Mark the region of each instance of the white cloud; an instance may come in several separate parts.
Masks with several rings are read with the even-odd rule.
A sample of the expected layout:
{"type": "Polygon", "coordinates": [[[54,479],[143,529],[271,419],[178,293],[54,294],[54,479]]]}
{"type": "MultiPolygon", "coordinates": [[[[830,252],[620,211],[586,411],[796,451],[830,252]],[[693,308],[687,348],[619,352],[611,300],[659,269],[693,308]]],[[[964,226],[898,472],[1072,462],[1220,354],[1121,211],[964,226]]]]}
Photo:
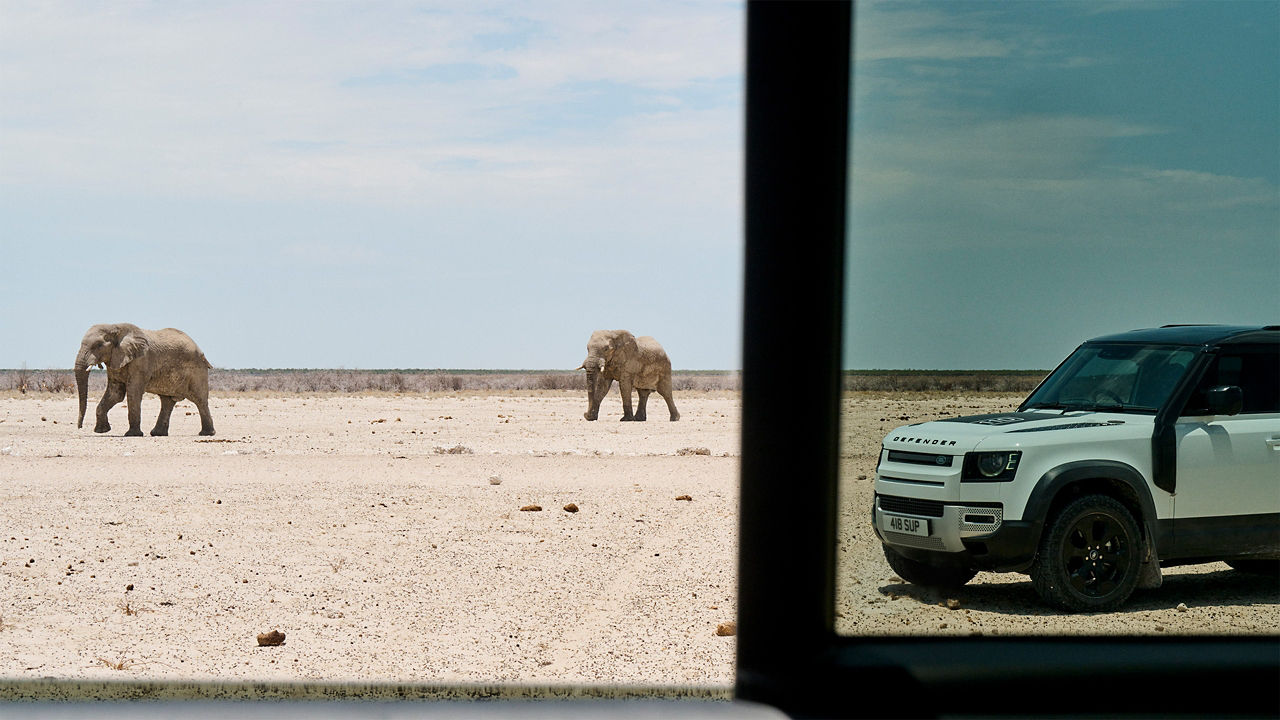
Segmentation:
{"type": "Polygon", "coordinates": [[[0,184],[198,197],[303,198],[385,203],[457,202],[467,194],[486,193],[499,202],[518,202],[530,194],[570,196],[598,184],[602,168],[668,158],[663,174],[676,178],[714,173],[722,185],[736,186],[735,142],[740,110],[736,92],[710,110],[691,109],[681,98],[700,94],[699,84],[741,76],[741,3],[325,3],[245,3],[203,4],[6,3],[0,7],[0,184]],[[566,129],[558,113],[581,83],[604,83],[653,98],[638,108],[605,96],[578,103],[579,126],[566,129]],[[452,83],[428,81],[441,65],[510,68],[452,83]],[[401,78],[398,82],[369,82],[369,78],[401,78]]]}

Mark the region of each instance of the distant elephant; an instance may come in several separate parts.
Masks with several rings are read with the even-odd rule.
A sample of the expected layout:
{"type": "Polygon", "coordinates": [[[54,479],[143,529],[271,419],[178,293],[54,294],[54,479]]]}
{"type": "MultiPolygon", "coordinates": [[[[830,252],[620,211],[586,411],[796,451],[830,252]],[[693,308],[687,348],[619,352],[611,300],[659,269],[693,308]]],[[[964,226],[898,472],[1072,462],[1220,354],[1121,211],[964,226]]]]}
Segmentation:
{"type": "Polygon", "coordinates": [[[665,351],[657,341],[648,336],[637,338],[626,330],[599,330],[592,334],[587,345],[588,356],[579,369],[585,369],[587,373],[588,409],[584,416],[589,421],[597,420],[600,405],[615,380],[619,383],[624,412],[622,421],[646,421],[646,402],[650,393],[656,390],[666,401],[672,422],[680,418],[672,397],[671,363],[665,351]],[[633,416],[631,398],[633,388],[639,392],[638,408],[633,416]]]}
{"type": "Polygon", "coordinates": [[[97,407],[95,432],[104,433],[110,430],[107,414],[112,407],[127,397],[129,428],[125,436],[141,436],[141,402],[144,391],[156,394],[161,398],[161,407],[155,426],[150,433],[153,437],[167,435],[171,412],[177,402],[187,398],[197,406],[201,420],[200,436],[213,436],[215,431],[208,405],[208,371],[211,366],[202,351],[188,335],[177,329],[144,330],[129,323],[93,325],[85,334],[74,366],[79,402],[78,427],[82,427],[87,403],[89,367],[106,365],[108,386],[97,407]]]}

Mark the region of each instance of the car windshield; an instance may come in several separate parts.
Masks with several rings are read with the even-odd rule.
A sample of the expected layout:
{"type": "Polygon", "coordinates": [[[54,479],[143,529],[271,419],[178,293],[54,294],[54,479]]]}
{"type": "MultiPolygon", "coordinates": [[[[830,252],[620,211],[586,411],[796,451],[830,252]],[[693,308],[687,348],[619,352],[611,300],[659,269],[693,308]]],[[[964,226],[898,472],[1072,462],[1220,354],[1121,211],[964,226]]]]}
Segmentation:
{"type": "Polygon", "coordinates": [[[1165,403],[1178,381],[1185,373],[1194,355],[1194,350],[1179,347],[1124,344],[1088,344],[1079,348],[1033,392],[1021,409],[1101,410],[1124,412],[1155,412],[1165,403]]]}

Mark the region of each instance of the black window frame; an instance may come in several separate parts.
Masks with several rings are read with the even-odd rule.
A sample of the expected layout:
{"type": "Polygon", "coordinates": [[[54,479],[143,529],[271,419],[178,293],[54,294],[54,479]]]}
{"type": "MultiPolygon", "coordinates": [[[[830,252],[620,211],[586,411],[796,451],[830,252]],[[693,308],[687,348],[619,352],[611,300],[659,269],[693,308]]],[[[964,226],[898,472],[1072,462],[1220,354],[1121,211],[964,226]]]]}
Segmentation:
{"type": "Polygon", "coordinates": [[[746,175],[746,229],[738,641],[735,697],[776,707],[794,717],[1086,716],[1280,716],[1280,636],[976,637],[968,638],[841,636],[834,631],[836,517],[838,508],[840,363],[842,345],[853,3],[756,0],[747,4],[746,175]]]}

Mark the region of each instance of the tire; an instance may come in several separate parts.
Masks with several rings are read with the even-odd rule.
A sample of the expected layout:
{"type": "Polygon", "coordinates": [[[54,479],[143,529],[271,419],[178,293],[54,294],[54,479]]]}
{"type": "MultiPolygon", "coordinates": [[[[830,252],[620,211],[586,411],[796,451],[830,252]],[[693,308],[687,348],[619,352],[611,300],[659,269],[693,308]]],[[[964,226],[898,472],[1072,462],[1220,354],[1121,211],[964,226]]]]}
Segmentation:
{"type": "Polygon", "coordinates": [[[1051,605],[1071,611],[1101,611],[1113,609],[1123,604],[1133,592],[1141,574],[1142,538],[1137,521],[1124,505],[1107,495],[1088,495],[1070,502],[1051,519],[1042,537],[1036,560],[1030,570],[1033,586],[1044,601],[1051,605]]]}
{"type": "Polygon", "coordinates": [[[888,563],[895,573],[905,580],[913,584],[927,587],[946,588],[954,588],[963,586],[976,575],[976,571],[961,565],[933,565],[913,560],[902,555],[885,544],[883,550],[888,563]]]}
{"type": "Polygon", "coordinates": [[[1257,575],[1275,577],[1280,576],[1280,559],[1234,559],[1225,561],[1227,565],[1240,572],[1257,575]]]}

